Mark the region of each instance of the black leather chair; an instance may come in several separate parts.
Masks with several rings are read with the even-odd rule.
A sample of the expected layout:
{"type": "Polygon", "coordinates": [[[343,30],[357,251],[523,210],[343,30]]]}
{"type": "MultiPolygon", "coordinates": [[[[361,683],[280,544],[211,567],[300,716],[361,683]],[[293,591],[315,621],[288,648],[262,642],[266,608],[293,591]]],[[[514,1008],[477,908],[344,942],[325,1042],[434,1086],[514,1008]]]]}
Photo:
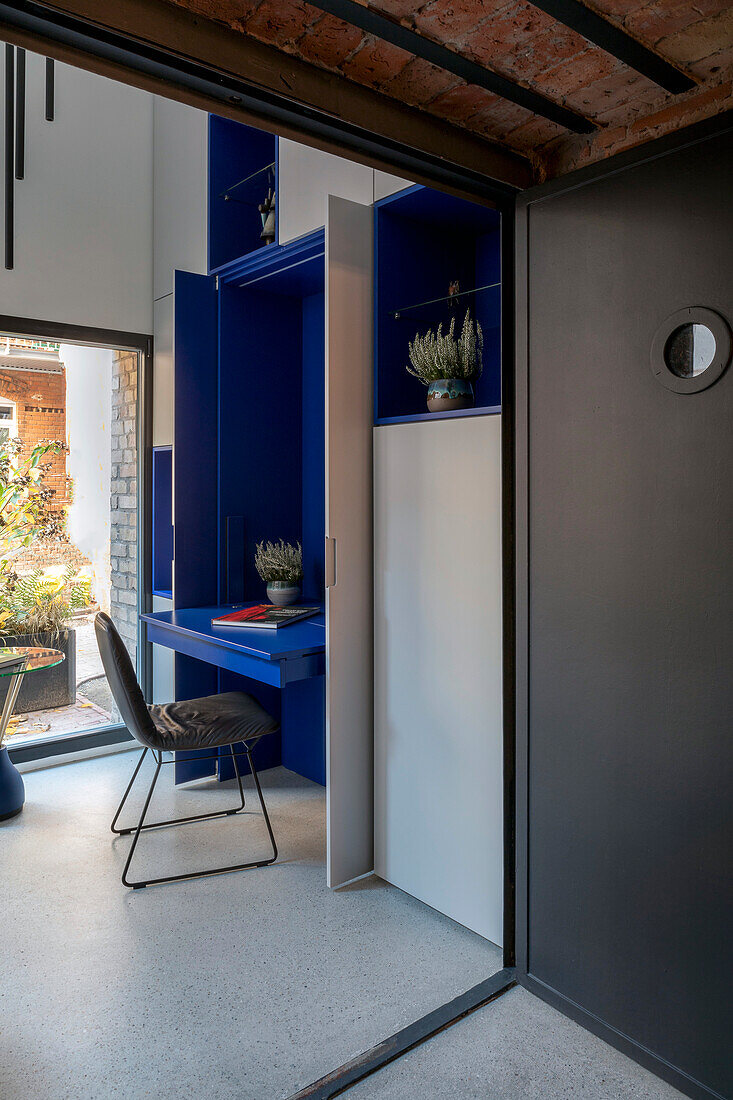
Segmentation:
{"type": "Polygon", "coordinates": [[[243,692],[233,692],[161,705],[148,706],[145,702],[126,648],[110,617],[102,612],[95,617],[95,630],[102,662],[110,688],[125,725],[144,748],[111,825],[112,831],[119,836],[135,834],[121,878],[124,885],[137,890],[150,885],[269,865],[277,859],[277,848],[251,751],[260,738],[279,730],[278,722],[262,708],[252,696],[243,692]],[[234,745],[241,745],[249,763],[272,846],[273,857],[257,861],[138,881],[129,881],[127,875],[142,830],[238,814],[244,810],[246,800],[234,745]],[[212,749],[212,758],[218,758],[220,748],[229,746],[239,787],[240,804],[232,809],[145,824],[145,818],[162,765],[173,761],[163,759],[163,752],[212,749]],[[121,829],[115,826],[143,762],[150,750],[156,761],[155,772],[137,826],[121,829]]]}

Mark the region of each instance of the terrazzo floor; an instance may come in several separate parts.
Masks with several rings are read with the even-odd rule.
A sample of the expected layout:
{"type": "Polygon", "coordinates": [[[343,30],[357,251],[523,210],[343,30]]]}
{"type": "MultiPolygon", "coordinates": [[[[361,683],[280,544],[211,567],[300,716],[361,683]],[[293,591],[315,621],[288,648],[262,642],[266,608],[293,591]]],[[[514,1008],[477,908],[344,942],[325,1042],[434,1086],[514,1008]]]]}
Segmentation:
{"type": "MultiPolygon", "coordinates": [[[[159,1100],[275,1100],[282,1099],[501,968],[501,954],[495,946],[375,878],[336,893],[325,884],[325,809],[323,789],[280,768],[263,773],[262,780],[281,854],[274,866],[131,892],[119,880],[130,838],[113,839],[108,826],[138,754],[129,752],[26,773],[27,804],[21,816],[0,825],[2,980],[0,987],[0,1097],[4,1100],[84,1100],[155,1098],[159,1100]]],[[[258,811],[251,814],[143,834],[136,869],[142,876],[241,860],[266,851],[266,833],[258,811]]],[[[175,791],[165,771],[151,811],[160,817],[234,804],[232,784],[204,783],[175,791]]]]}

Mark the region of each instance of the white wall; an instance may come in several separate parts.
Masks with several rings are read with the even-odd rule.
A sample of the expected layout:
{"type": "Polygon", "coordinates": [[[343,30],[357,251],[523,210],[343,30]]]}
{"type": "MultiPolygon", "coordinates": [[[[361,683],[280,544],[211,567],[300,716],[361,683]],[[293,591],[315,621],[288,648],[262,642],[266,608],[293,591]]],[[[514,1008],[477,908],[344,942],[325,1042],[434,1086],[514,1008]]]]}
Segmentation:
{"type": "Polygon", "coordinates": [[[207,244],[208,132],[208,117],[206,113],[178,102],[155,96],[153,100],[154,184],[154,299],[173,292],[173,272],[177,269],[205,275],[208,269],[207,244]]]}
{"type": "MultiPolygon", "coordinates": [[[[152,332],[152,157],[153,97],[149,94],[90,73],[56,63],[56,121],[44,121],[45,87],[44,58],[27,54],[26,177],[15,184],[15,268],[9,272],[0,266],[0,310],[8,315],[144,333],[152,332]]],[[[4,74],[4,50],[0,62],[4,74]]]]}
{"type": "Polygon", "coordinates": [[[382,426],[374,429],[375,559],[375,869],[381,877],[496,943],[502,943],[503,877],[501,478],[501,423],[498,415],[382,426]]]}
{"type": "Polygon", "coordinates": [[[73,345],[61,345],[60,356],[66,367],[66,411],[68,453],[67,470],[73,481],[73,501],[68,514],[68,529],[71,540],[92,562],[92,592],[104,610],[109,610],[110,560],[111,384],[113,360],[113,350],[73,345]]]}

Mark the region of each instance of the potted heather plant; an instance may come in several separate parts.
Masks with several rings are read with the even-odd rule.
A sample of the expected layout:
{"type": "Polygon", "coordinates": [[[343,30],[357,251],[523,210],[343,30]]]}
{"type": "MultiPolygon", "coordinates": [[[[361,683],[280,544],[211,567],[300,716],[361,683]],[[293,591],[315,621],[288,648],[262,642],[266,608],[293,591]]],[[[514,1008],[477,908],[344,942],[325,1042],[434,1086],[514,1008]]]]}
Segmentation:
{"type": "Polygon", "coordinates": [[[456,410],[472,407],[474,403],[473,383],[480,377],[482,369],[483,333],[480,323],[472,321],[470,310],[466,310],[460,337],[455,337],[456,317],[452,318],[447,332],[443,333],[442,321],[435,332],[429,330],[423,334],[417,334],[409,346],[409,364],[406,370],[428,387],[427,404],[429,412],[438,412],[456,410]]]}
{"type": "Polygon", "coordinates": [[[255,566],[260,578],[267,584],[267,595],[273,605],[283,607],[293,604],[300,596],[300,586],[303,578],[302,549],[300,542],[294,545],[281,540],[277,542],[261,542],[256,545],[255,566]]]}

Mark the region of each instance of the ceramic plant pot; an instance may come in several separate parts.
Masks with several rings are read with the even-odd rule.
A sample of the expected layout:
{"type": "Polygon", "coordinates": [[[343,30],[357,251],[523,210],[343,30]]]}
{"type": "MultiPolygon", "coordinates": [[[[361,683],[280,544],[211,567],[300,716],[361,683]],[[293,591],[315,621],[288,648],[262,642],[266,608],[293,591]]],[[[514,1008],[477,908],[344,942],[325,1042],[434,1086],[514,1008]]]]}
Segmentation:
{"type": "Polygon", "coordinates": [[[0,821],[11,818],[19,814],[23,806],[25,798],[25,790],[22,777],[16,768],[10,760],[7,748],[1,748],[0,753],[0,821]]]}
{"type": "Polygon", "coordinates": [[[300,587],[285,581],[274,581],[267,584],[267,595],[273,605],[281,607],[289,606],[297,601],[300,595],[300,587]]]}
{"type": "Polygon", "coordinates": [[[427,407],[430,412],[441,412],[471,408],[474,404],[474,394],[471,382],[465,379],[440,379],[430,383],[427,396],[427,407]]]}

